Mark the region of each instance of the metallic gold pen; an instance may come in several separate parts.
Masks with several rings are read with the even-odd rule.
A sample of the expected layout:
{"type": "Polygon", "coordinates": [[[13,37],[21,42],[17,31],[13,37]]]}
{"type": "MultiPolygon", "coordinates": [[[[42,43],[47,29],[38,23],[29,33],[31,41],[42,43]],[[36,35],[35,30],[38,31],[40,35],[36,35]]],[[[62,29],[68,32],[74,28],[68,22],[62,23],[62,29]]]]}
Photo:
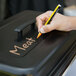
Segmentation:
{"type": "MultiPolygon", "coordinates": [[[[44,25],[46,26],[46,25],[50,23],[50,22],[53,18],[56,13],[58,12],[61,7],[61,5],[59,3],[49,18],[44,25]]],[[[37,39],[43,34],[41,33],[39,33],[37,37],[37,39]]]]}

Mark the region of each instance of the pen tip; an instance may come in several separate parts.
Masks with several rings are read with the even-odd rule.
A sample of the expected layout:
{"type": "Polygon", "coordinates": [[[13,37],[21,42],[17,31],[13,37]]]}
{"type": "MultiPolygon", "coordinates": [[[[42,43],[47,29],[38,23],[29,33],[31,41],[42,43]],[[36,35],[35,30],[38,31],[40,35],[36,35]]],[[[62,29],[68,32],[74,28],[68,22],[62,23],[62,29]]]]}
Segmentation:
{"type": "Polygon", "coordinates": [[[39,33],[37,37],[37,39],[43,34],[39,33]]]}
{"type": "Polygon", "coordinates": [[[39,37],[40,36],[37,36],[37,40],[39,37]]]}

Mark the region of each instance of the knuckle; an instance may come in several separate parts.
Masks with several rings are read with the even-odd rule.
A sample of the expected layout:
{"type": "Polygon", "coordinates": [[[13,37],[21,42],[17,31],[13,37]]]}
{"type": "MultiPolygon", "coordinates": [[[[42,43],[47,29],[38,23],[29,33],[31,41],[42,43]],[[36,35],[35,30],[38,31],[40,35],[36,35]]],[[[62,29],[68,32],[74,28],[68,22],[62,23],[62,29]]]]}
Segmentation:
{"type": "Polygon", "coordinates": [[[40,17],[36,17],[36,20],[40,19],[38,18],[40,17]]]}
{"type": "Polygon", "coordinates": [[[47,13],[51,11],[48,11],[50,10],[46,11],[47,13]]]}
{"type": "Polygon", "coordinates": [[[41,19],[41,15],[40,14],[37,18],[36,16],[36,20],[37,20],[41,19]]]}

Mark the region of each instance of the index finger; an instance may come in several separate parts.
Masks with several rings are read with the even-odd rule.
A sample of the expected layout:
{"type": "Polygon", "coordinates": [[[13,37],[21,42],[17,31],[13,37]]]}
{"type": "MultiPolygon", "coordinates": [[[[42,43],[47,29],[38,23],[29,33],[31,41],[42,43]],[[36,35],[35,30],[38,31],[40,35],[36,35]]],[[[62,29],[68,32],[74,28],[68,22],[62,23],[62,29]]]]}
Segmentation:
{"type": "Polygon", "coordinates": [[[42,27],[43,23],[41,19],[40,18],[36,18],[36,23],[38,28],[38,32],[41,27],[42,27]]]}
{"type": "Polygon", "coordinates": [[[43,14],[42,14],[36,18],[36,21],[37,25],[39,31],[40,29],[44,24],[47,19],[47,15],[45,13],[43,14]]]}

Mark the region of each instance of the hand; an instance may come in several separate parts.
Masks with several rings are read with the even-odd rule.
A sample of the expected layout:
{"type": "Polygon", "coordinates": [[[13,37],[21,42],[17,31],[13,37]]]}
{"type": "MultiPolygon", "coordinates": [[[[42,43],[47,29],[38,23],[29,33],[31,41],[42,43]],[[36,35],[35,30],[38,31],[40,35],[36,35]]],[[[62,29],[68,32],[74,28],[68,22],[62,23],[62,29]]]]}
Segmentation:
{"type": "Polygon", "coordinates": [[[55,15],[49,25],[48,23],[47,26],[44,26],[45,23],[51,15],[53,11],[48,11],[40,15],[36,18],[36,22],[38,29],[38,31],[42,33],[46,33],[52,31],[53,30],[66,31],[71,31],[72,30],[72,26],[70,22],[68,21],[70,21],[69,18],[70,20],[69,16],[65,16],[58,13],[55,15]]]}

